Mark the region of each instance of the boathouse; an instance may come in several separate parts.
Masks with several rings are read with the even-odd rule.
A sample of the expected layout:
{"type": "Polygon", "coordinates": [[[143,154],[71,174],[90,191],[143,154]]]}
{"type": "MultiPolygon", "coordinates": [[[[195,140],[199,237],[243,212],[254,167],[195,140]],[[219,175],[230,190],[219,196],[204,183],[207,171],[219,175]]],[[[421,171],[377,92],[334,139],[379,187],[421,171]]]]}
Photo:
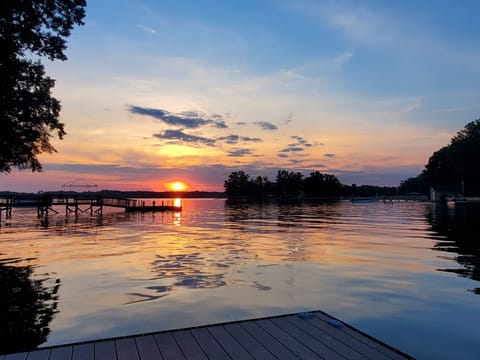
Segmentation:
{"type": "Polygon", "coordinates": [[[447,197],[461,197],[463,196],[461,186],[449,185],[432,185],[430,189],[430,200],[434,202],[445,202],[447,197]]]}

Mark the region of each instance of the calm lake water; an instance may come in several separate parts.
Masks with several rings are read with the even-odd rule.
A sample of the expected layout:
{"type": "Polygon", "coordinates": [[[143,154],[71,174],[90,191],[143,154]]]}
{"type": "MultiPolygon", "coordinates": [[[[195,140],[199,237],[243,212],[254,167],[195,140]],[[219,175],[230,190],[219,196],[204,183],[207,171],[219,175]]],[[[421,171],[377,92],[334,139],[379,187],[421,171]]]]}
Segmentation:
{"type": "Polygon", "coordinates": [[[50,215],[48,224],[38,221],[35,209],[14,209],[12,219],[6,220],[3,213],[0,231],[0,342],[4,348],[19,337],[44,346],[84,340],[320,309],[420,359],[478,359],[480,349],[480,212],[474,208],[443,209],[428,203],[372,203],[358,204],[347,202],[328,204],[230,206],[217,199],[186,199],[182,213],[130,214],[106,211],[102,219],[82,215],[78,216],[50,215]]]}

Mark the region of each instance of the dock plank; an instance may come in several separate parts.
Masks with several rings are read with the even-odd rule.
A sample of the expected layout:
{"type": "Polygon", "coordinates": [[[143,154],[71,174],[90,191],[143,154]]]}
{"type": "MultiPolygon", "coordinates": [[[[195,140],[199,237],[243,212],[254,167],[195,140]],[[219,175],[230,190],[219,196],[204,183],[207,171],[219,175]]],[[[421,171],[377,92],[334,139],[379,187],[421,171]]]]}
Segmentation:
{"type": "Polygon", "coordinates": [[[141,336],[135,337],[135,340],[139,354],[141,359],[163,359],[163,358],[155,340],[155,338],[151,335],[141,336]]]}
{"type": "Polygon", "coordinates": [[[115,360],[117,359],[116,354],[115,344],[113,340],[106,340],[108,341],[103,341],[95,342],[94,345],[94,349],[95,359],[110,360],[115,360]]]}
{"type": "Polygon", "coordinates": [[[140,358],[137,351],[136,344],[134,338],[123,338],[121,339],[115,340],[115,345],[116,349],[117,357],[118,360],[140,360],[140,358]]]}
{"type": "Polygon", "coordinates": [[[5,360],[25,360],[27,356],[27,353],[25,352],[21,353],[18,353],[6,355],[0,355],[0,359],[5,360]]]}
{"type": "Polygon", "coordinates": [[[36,350],[32,352],[29,353],[27,357],[27,360],[48,360],[50,355],[51,350],[49,349],[43,349],[39,350],[36,350]]]}
{"type": "Polygon", "coordinates": [[[250,354],[223,326],[213,326],[207,329],[217,341],[225,350],[232,359],[244,360],[252,360],[254,359],[250,354]]]}
{"type": "Polygon", "coordinates": [[[205,328],[198,328],[196,329],[192,329],[191,333],[209,360],[210,359],[215,360],[219,360],[228,359],[229,355],[225,351],[220,345],[212,334],[205,328]]]}
{"type": "Polygon", "coordinates": [[[176,341],[171,332],[164,332],[166,333],[161,333],[154,335],[157,344],[162,355],[165,360],[184,360],[185,358],[179,346],[176,341]]]}
{"type": "Polygon", "coordinates": [[[336,337],[329,332],[324,331],[314,326],[306,319],[301,319],[296,316],[290,316],[286,318],[286,321],[289,321],[292,325],[296,326],[306,333],[314,337],[324,344],[328,347],[336,352],[344,358],[354,360],[365,360],[369,358],[352,348],[347,346],[343,343],[335,338],[336,337]]]}
{"type": "Polygon", "coordinates": [[[73,350],[73,346],[67,346],[63,347],[59,347],[53,348],[50,355],[49,360],[71,360],[73,350]]]}
{"type": "Polygon", "coordinates": [[[74,345],[73,349],[73,353],[72,360],[94,360],[95,358],[95,354],[94,343],[84,343],[86,344],[82,344],[74,345]]]}
{"type": "Polygon", "coordinates": [[[353,360],[353,357],[344,357],[333,349],[322,342],[322,336],[318,337],[313,335],[320,335],[310,333],[304,325],[304,323],[300,322],[296,325],[286,318],[275,318],[271,320],[273,324],[282,329],[299,342],[319,356],[326,359],[333,360],[342,360],[348,358],[349,360],[353,360]]]}
{"type": "Polygon", "coordinates": [[[325,328],[340,330],[334,334],[340,340],[346,340],[346,343],[364,351],[373,359],[383,359],[386,357],[398,360],[406,358],[403,355],[394,351],[380,342],[372,339],[351,328],[346,325],[340,328],[335,328],[328,323],[332,318],[322,312],[315,312],[315,318],[320,319],[323,323],[316,322],[317,325],[320,325],[325,328]]]}
{"type": "Polygon", "coordinates": [[[232,324],[228,324],[223,326],[225,330],[235,338],[237,342],[241,344],[244,349],[256,359],[262,359],[269,360],[276,359],[271,352],[270,353],[260,342],[238,323],[234,323],[232,324]]]}
{"type": "Polygon", "coordinates": [[[183,330],[181,331],[177,331],[173,333],[173,335],[181,349],[187,359],[202,360],[206,360],[207,358],[193,336],[189,330],[183,330]]]}
{"type": "Polygon", "coordinates": [[[240,325],[247,331],[255,338],[271,353],[277,358],[282,357],[280,358],[288,360],[291,359],[298,359],[298,357],[285,346],[276,338],[269,333],[256,322],[245,322],[240,325]]]}
{"type": "Polygon", "coordinates": [[[286,331],[274,324],[272,320],[268,319],[269,320],[261,320],[257,321],[258,325],[273,336],[292,352],[300,358],[303,359],[308,359],[315,360],[320,358],[324,358],[315,353],[292,336],[286,331]]]}

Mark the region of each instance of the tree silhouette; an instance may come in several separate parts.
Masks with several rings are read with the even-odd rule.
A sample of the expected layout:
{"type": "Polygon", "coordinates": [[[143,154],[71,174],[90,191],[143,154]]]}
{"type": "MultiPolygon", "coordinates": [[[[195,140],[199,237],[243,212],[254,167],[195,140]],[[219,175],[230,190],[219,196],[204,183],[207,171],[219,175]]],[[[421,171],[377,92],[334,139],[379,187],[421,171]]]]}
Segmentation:
{"type": "Polygon", "coordinates": [[[10,259],[0,263],[0,353],[7,353],[32,350],[46,341],[50,330],[48,326],[57,311],[58,292],[60,285],[60,279],[54,280],[46,277],[39,279],[33,277],[34,269],[31,265],[23,266],[17,264],[18,259],[10,259]]]}
{"type": "Polygon", "coordinates": [[[452,138],[450,144],[434,152],[428,161],[423,172],[415,178],[410,178],[402,182],[401,189],[421,189],[424,193],[428,187],[432,185],[459,185],[463,183],[466,195],[471,195],[480,194],[480,168],[477,164],[480,156],[480,119],[469,123],[452,138]]]}
{"type": "Polygon", "coordinates": [[[480,119],[469,123],[453,138],[449,147],[448,159],[454,170],[456,181],[465,183],[465,189],[466,193],[471,193],[480,194],[480,167],[477,165],[480,157],[480,119]]]}
{"type": "Polygon", "coordinates": [[[45,75],[44,66],[37,60],[31,60],[35,56],[45,56],[51,60],[65,60],[66,39],[75,25],[83,25],[86,0],[16,0],[16,1],[0,1],[0,122],[2,131],[0,133],[0,172],[10,172],[13,167],[35,171],[41,171],[42,167],[37,156],[44,151],[50,153],[56,151],[49,141],[55,133],[61,140],[65,134],[64,124],[59,121],[60,105],[59,101],[50,95],[55,81],[45,75]]]}
{"type": "Polygon", "coordinates": [[[279,170],[277,174],[276,181],[276,187],[277,195],[283,198],[291,198],[295,197],[299,195],[302,189],[302,183],[303,175],[299,172],[289,172],[286,170],[279,170]]]}
{"type": "Polygon", "coordinates": [[[342,186],[338,179],[333,175],[327,174],[323,174],[318,171],[314,171],[307,177],[303,181],[303,189],[306,195],[312,197],[332,197],[339,196],[341,191],[342,186]]]}
{"type": "Polygon", "coordinates": [[[224,183],[224,187],[226,195],[231,198],[234,197],[246,197],[251,195],[252,188],[248,173],[247,175],[244,171],[235,171],[230,174],[228,178],[224,183]]]}

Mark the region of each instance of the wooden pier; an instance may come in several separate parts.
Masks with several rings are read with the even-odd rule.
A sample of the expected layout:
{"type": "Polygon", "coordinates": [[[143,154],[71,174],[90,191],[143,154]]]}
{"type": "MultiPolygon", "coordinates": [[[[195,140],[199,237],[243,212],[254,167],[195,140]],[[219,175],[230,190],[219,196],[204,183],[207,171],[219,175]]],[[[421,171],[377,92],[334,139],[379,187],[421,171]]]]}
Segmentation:
{"type": "Polygon", "coordinates": [[[425,202],[429,200],[427,195],[382,195],[378,196],[354,197],[350,200],[355,203],[379,202],[389,203],[398,202],[425,202]]]}
{"type": "Polygon", "coordinates": [[[309,312],[227,323],[131,336],[42,348],[33,351],[0,356],[0,360],[117,360],[130,359],[134,360],[173,359],[177,360],[184,359],[259,359],[263,360],[274,359],[385,359],[393,360],[414,358],[361,332],[320,311],[309,312]]]}
{"type": "Polygon", "coordinates": [[[182,211],[182,203],[178,200],[171,200],[147,201],[134,199],[106,197],[94,193],[85,195],[57,194],[42,193],[34,195],[14,195],[0,196],[0,221],[3,212],[8,219],[12,216],[12,208],[23,207],[30,207],[36,208],[39,217],[48,216],[49,213],[59,213],[59,207],[64,207],[66,215],[73,213],[77,216],[80,213],[86,213],[102,215],[104,207],[109,207],[122,208],[127,212],[151,212],[178,211],[182,211]]]}

